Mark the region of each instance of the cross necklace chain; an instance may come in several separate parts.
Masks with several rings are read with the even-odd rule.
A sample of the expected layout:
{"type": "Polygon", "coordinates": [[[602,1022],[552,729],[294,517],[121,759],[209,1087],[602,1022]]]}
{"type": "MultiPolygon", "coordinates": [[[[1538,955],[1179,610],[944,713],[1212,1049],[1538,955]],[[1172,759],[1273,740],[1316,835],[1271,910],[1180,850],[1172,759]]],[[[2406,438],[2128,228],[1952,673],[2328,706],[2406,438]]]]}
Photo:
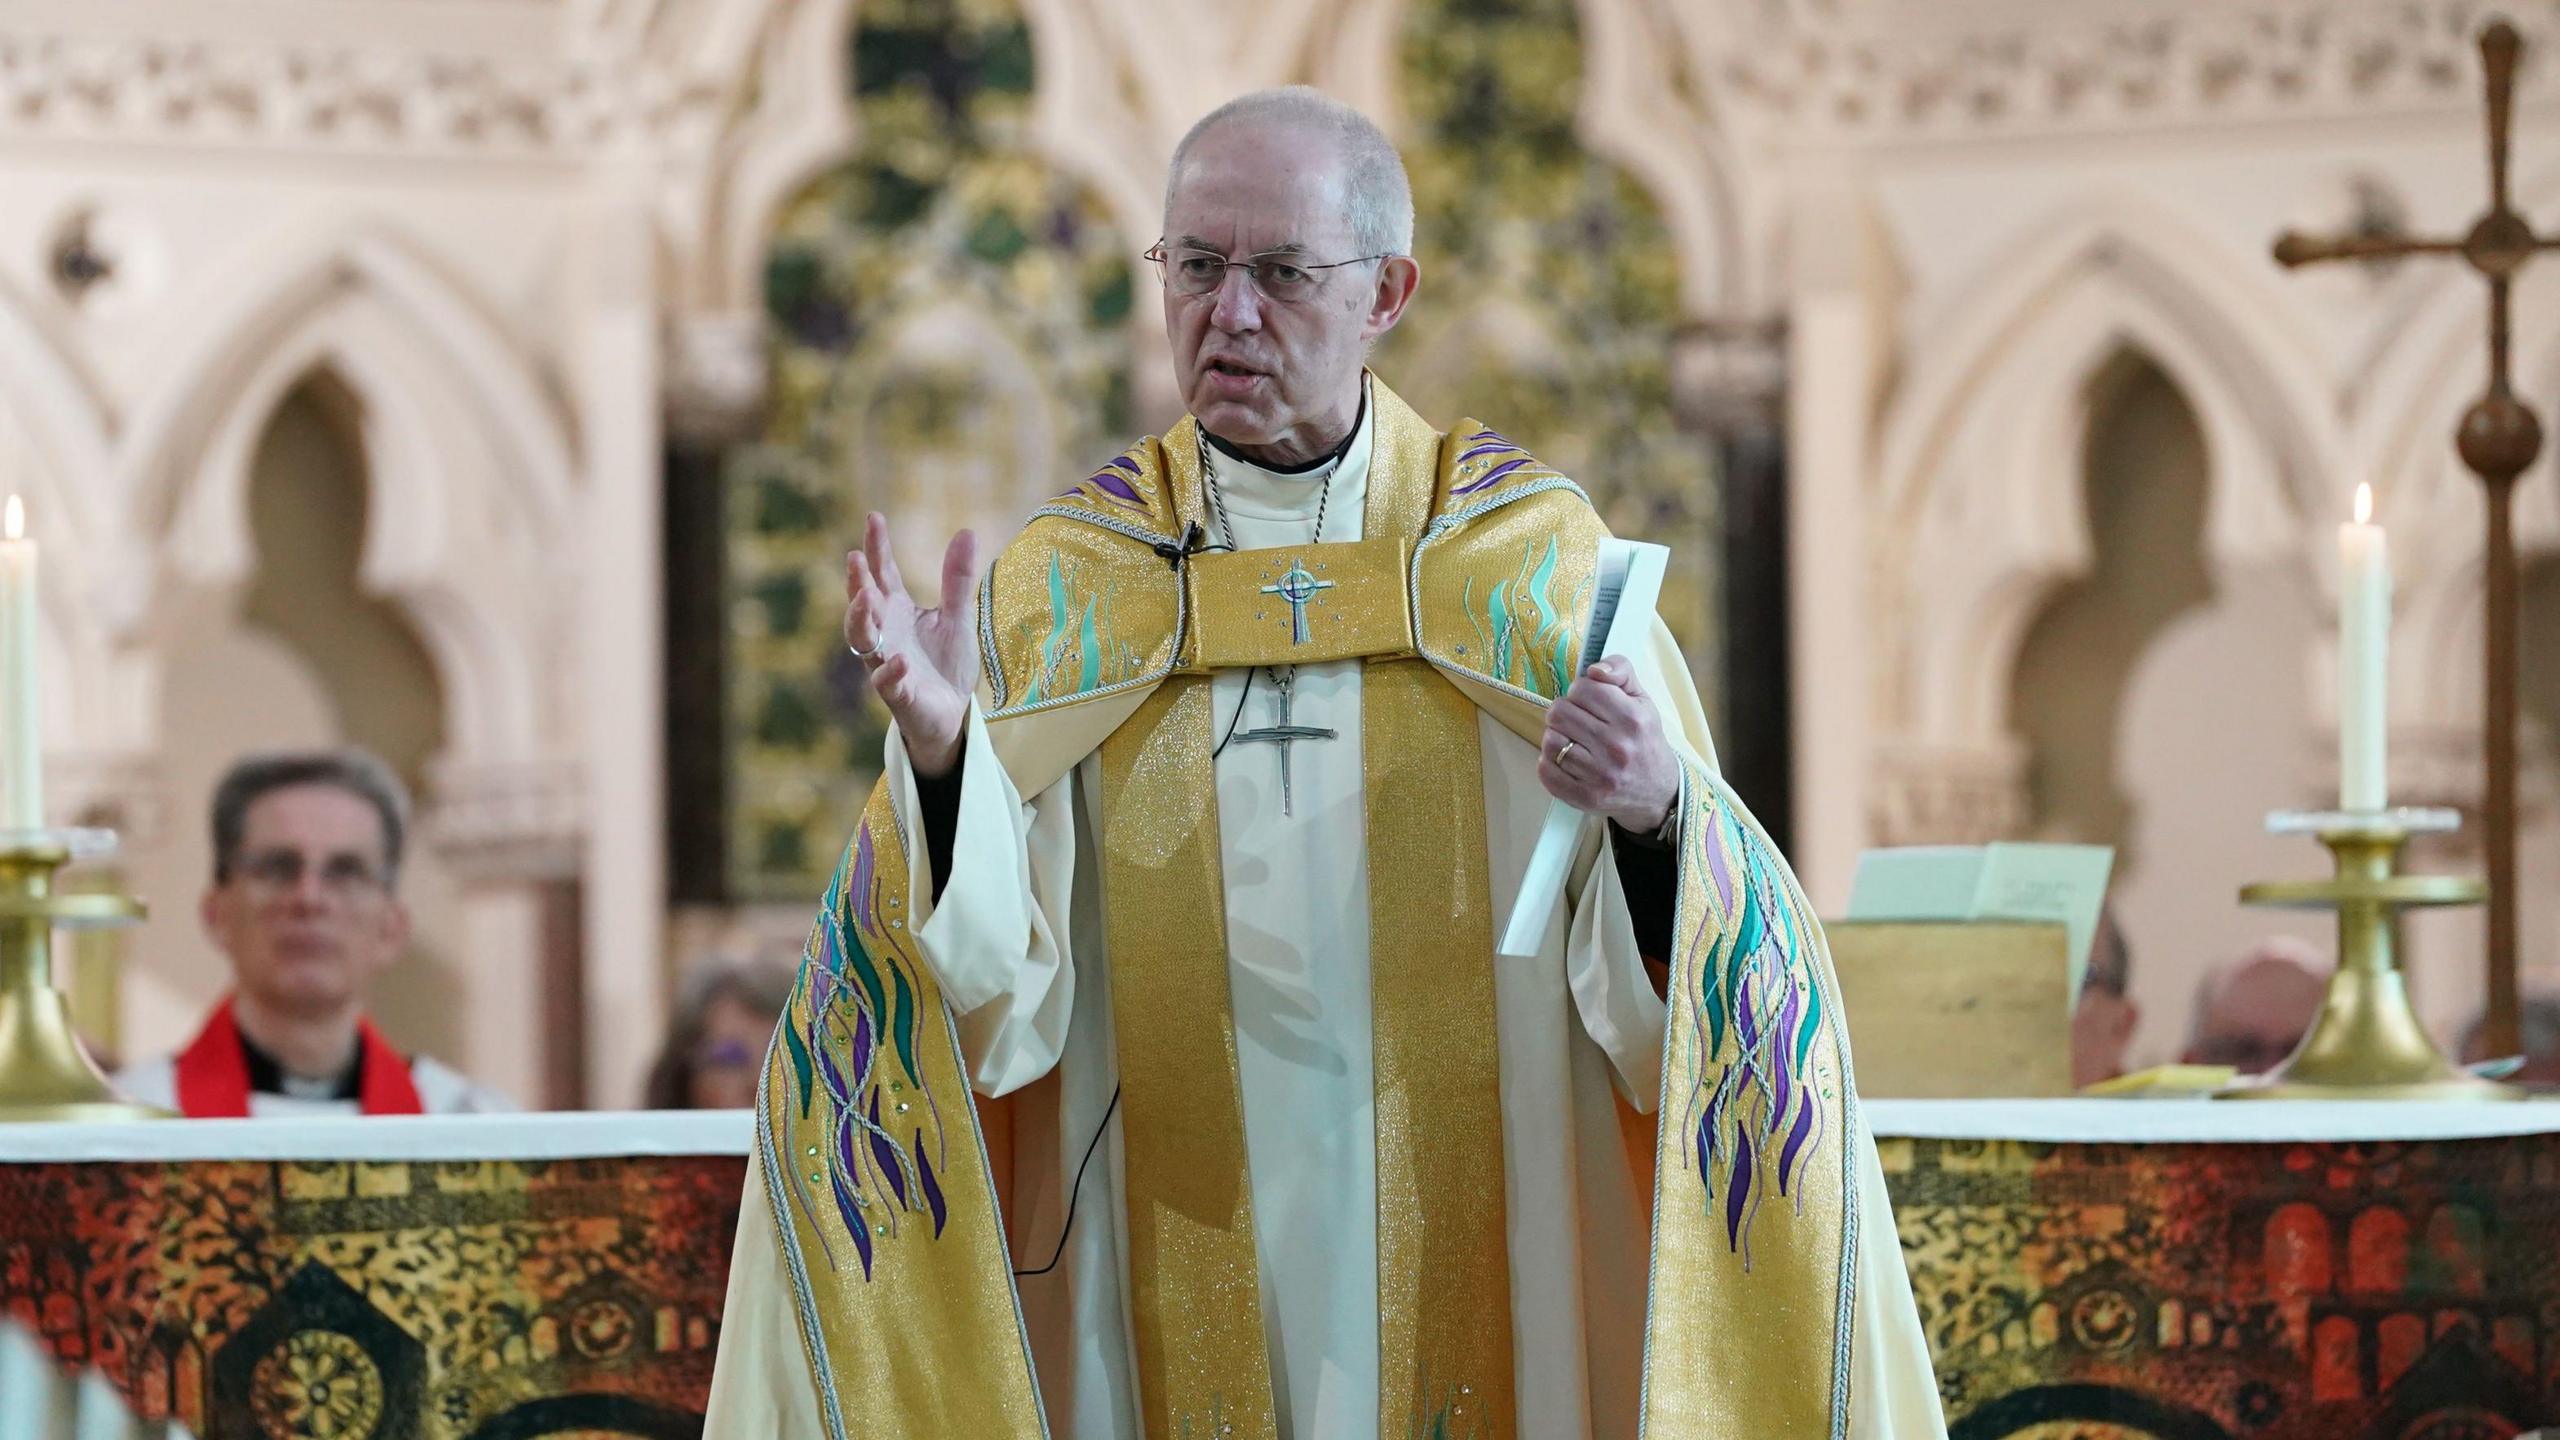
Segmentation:
{"type": "MultiPolygon", "coordinates": [[[[1339,737],[1336,729],[1296,724],[1292,713],[1295,665],[1270,667],[1278,700],[1275,724],[1232,735],[1234,742],[1272,745],[1279,757],[1284,817],[1293,815],[1291,746],[1299,740],[1331,740],[1339,737]]],[[[1233,554],[1239,547],[1213,468],[1212,449],[1204,443],[1202,453],[1204,487],[1227,550],[1233,554]]],[[[1303,576],[1304,565],[1293,558],[1291,572],[1281,587],[1265,587],[1268,593],[1280,594],[1293,605],[1293,638],[1302,644],[1305,638],[1303,608],[1313,589],[1287,583],[1303,576]]],[[[1311,543],[1320,543],[1334,472],[1339,470],[1339,459],[1323,480],[1311,543]]]]}

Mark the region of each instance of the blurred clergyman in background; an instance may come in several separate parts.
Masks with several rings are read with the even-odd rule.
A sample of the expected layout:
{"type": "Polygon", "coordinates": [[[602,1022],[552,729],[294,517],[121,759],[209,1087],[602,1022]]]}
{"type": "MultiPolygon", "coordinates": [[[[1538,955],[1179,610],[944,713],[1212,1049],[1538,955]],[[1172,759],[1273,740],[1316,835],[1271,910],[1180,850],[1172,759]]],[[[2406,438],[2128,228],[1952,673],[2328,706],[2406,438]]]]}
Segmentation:
{"type": "Polygon", "coordinates": [[[366,751],[351,750],[254,755],[235,764],[217,788],[212,809],[214,875],[201,903],[202,924],[231,967],[233,987],[185,1050],[125,1069],[116,1081],[131,1098],[196,1117],[456,1113],[512,1110],[514,1105],[431,1059],[401,1055],[364,1014],[363,988],[399,958],[410,939],[411,917],[395,892],[407,829],[408,797],[392,771],[366,751]]]}

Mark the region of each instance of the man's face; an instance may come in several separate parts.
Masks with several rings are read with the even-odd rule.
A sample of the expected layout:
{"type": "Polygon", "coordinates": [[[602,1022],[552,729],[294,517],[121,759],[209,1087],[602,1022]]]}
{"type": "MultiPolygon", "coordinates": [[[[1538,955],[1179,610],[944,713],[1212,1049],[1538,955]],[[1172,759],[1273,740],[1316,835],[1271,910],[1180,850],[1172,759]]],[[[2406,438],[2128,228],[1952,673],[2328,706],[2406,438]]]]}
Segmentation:
{"type": "Polygon", "coordinates": [[[1188,155],[1168,203],[1163,244],[1170,254],[1165,295],[1168,334],[1186,407],[1209,430],[1259,459],[1283,465],[1313,458],[1347,431],[1358,411],[1359,380],[1369,343],[1395,324],[1419,277],[1412,261],[1399,257],[1312,271],[1303,295],[1277,300],[1237,269],[1204,293],[1186,294],[1174,270],[1185,251],[1242,261],[1260,256],[1309,266],[1358,259],[1349,229],[1341,163],[1324,141],[1289,127],[1234,123],[1201,136],[1188,155]]]}
{"type": "Polygon", "coordinates": [[[409,917],[386,884],[385,836],[379,815],[370,802],[335,785],[311,784],[270,791],[252,802],[245,814],[242,842],[228,878],[216,882],[203,897],[202,914],[208,933],[232,961],[237,989],[273,1010],[305,1014],[333,1010],[355,1001],[363,986],[397,958],[409,938],[409,917]]]}

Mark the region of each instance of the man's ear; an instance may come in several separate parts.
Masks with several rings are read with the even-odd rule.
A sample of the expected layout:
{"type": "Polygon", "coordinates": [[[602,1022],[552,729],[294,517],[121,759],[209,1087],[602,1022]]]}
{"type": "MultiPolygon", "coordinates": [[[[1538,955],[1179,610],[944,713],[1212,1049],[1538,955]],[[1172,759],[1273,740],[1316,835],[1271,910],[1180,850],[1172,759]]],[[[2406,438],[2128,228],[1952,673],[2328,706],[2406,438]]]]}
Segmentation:
{"type": "Polygon", "coordinates": [[[1364,320],[1362,339],[1373,342],[1392,329],[1418,291],[1420,276],[1419,262],[1407,256],[1391,256],[1381,262],[1376,283],[1370,292],[1368,312],[1364,320]]]}

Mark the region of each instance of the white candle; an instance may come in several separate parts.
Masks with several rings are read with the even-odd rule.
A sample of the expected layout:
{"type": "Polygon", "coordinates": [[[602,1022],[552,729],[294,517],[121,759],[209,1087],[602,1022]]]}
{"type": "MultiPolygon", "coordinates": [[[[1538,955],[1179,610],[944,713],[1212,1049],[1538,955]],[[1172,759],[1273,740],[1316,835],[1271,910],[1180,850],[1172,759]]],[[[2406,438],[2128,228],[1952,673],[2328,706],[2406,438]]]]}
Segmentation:
{"type": "Polygon", "coordinates": [[[38,546],[25,536],[24,504],[11,494],[0,517],[0,732],[0,802],[0,827],[32,829],[43,825],[41,700],[38,664],[38,546]]]}
{"type": "Polygon", "coordinates": [[[2359,485],[2353,521],[2340,527],[2341,585],[2339,651],[2340,807],[2349,811],[2378,811],[2388,804],[2388,656],[2391,615],[2391,579],[2385,530],[2371,522],[2372,500],[2370,485],[2359,485]]]}

